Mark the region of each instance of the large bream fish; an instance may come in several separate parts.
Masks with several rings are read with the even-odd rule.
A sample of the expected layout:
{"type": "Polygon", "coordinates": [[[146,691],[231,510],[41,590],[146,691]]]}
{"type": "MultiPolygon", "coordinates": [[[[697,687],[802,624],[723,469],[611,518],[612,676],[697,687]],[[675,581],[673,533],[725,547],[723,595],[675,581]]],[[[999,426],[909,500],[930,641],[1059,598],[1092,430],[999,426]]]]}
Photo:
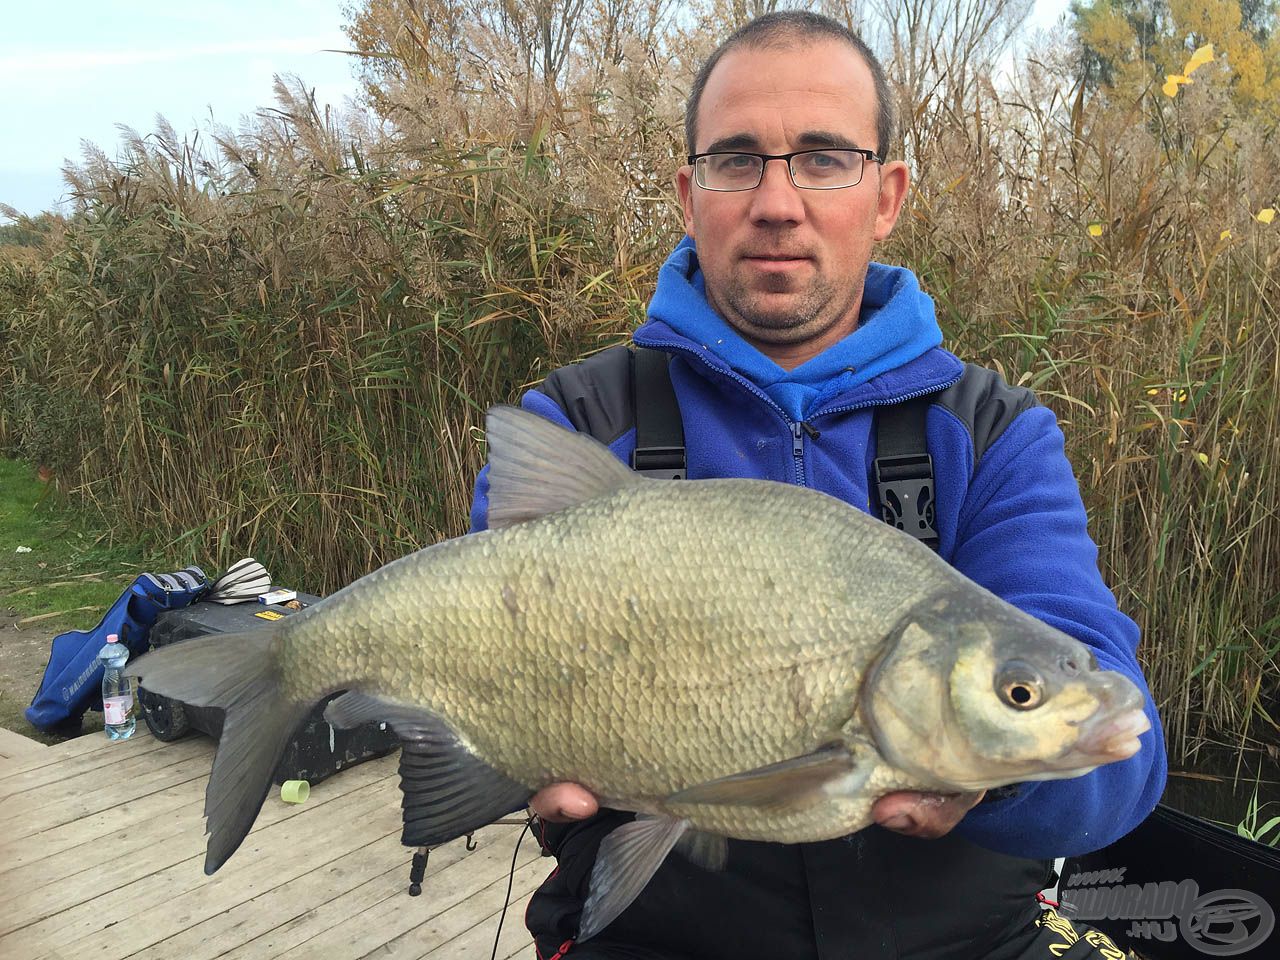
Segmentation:
{"type": "Polygon", "coordinates": [[[1088,648],[976,586],[912,538],[832,497],[801,487],[759,480],[656,481],[632,473],[601,444],[522,411],[500,407],[488,415],[491,530],[440,543],[384,566],[303,612],[258,631],[193,640],[151,652],[128,668],[150,690],[191,704],[224,708],[226,717],[207,792],[207,874],[217,870],[245,838],[267,794],[275,766],[299,722],[318,701],[343,689],[324,714],[335,727],[385,720],[426,759],[403,784],[407,843],[443,844],[519,807],[539,788],[557,781],[581,782],[607,805],[641,813],[601,845],[579,938],[596,934],[631,901],[673,847],[705,866],[723,864],[726,837],[792,843],[836,838],[867,826],[875,799],[895,790],[972,791],[1020,781],[1071,777],[1134,754],[1148,725],[1137,688],[1117,672],[1100,671],[1088,648]]]}

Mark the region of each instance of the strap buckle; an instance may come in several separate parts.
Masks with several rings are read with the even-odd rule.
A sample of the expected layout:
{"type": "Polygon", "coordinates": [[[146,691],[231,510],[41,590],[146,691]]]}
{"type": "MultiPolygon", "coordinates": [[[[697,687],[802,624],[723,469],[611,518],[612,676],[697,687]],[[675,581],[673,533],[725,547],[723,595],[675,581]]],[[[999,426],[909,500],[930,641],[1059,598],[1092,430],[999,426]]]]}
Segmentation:
{"type": "Polygon", "coordinates": [[[632,455],[632,469],[643,475],[660,479],[686,479],[686,455],[684,446],[635,448],[632,455]]]}
{"type": "Polygon", "coordinates": [[[874,472],[883,520],[891,525],[915,538],[932,546],[937,544],[938,536],[935,526],[935,497],[932,459],[927,453],[894,457],[878,457],[874,462],[874,472]]]}

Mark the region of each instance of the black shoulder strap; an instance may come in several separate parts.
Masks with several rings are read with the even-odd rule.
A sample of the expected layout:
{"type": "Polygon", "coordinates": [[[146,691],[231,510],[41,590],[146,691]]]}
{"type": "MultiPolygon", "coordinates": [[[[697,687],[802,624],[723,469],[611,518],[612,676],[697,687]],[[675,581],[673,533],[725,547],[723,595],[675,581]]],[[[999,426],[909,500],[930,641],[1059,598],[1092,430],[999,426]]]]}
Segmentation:
{"type": "Polygon", "coordinates": [[[957,381],[939,393],[877,409],[875,424],[877,451],[873,472],[882,519],[936,549],[939,543],[935,525],[935,490],[933,465],[926,446],[926,415],[932,403],[950,412],[967,430],[973,446],[973,461],[975,468],[986,452],[1020,414],[1039,404],[1035,394],[1026,388],[1008,385],[997,371],[967,363],[957,381]]]}
{"type": "Polygon", "coordinates": [[[686,475],[686,455],[682,421],[669,370],[670,357],[665,351],[637,346],[633,354],[633,407],[636,430],[636,445],[632,458],[632,468],[641,474],[664,479],[684,479],[686,475]]]}
{"type": "Polygon", "coordinates": [[[932,460],[926,449],[926,415],[936,396],[928,395],[876,409],[875,422],[877,456],[872,466],[882,519],[936,550],[939,542],[935,526],[934,477],[932,460]]]}
{"type": "MultiPolygon", "coordinates": [[[[940,393],[877,409],[875,424],[877,455],[872,474],[881,518],[936,549],[938,541],[935,524],[935,489],[933,467],[926,445],[925,418],[932,403],[951,412],[967,429],[973,443],[975,465],[1018,415],[1038,403],[1034,394],[1025,388],[1007,385],[998,372],[967,363],[958,381],[940,393]]],[[[680,479],[686,477],[686,451],[682,422],[669,372],[670,357],[663,351],[617,345],[580,362],[553,372],[539,388],[556,402],[576,429],[609,444],[635,426],[638,437],[631,467],[650,476],[680,479]]]]}

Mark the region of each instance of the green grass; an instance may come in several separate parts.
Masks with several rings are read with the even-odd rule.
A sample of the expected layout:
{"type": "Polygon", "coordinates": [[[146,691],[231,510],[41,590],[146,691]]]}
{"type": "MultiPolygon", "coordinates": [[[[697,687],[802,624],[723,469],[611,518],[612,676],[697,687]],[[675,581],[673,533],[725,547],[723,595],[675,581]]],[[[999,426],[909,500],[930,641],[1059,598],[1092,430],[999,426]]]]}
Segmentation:
{"type": "Polygon", "coordinates": [[[0,459],[0,609],[16,614],[9,620],[25,627],[39,627],[51,633],[92,627],[138,573],[145,569],[145,553],[138,545],[117,539],[105,518],[95,517],[72,507],[60,493],[38,480],[32,467],[17,461],[0,459]]]}
{"type": "MultiPolygon", "coordinates": [[[[107,519],[74,505],[56,488],[40,481],[30,464],[0,458],[0,618],[0,717],[0,726],[45,743],[58,743],[67,735],[40,732],[27,724],[23,712],[38,687],[52,637],[69,630],[92,628],[146,564],[147,553],[137,544],[117,537],[107,519]]],[[[102,729],[101,713],[87,712],[81,732],[87,735],[102,729]]]]}

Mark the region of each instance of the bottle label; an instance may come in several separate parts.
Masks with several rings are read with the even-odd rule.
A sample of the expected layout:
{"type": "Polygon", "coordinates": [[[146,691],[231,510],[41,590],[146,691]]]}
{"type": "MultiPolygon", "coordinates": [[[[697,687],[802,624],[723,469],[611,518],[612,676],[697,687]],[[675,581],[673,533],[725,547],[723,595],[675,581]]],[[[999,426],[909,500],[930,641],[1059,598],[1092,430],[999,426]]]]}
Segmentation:
{"type": "Polygon", "coordinates": [[[104,710],[104,723],[111,725],[126,723],[133,704],[132,696],[105,697],[103,702],[104,710]]]}

